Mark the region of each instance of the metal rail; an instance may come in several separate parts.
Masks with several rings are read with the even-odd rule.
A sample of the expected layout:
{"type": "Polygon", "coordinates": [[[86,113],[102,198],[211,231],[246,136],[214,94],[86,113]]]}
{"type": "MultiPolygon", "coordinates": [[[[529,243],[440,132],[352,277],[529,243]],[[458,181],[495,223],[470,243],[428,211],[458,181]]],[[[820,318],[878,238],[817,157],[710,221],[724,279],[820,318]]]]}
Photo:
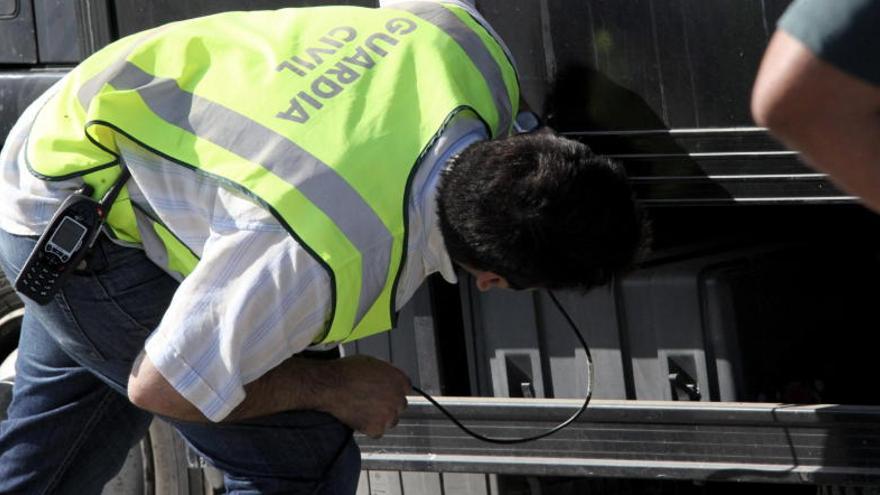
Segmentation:
{"type": "Polygon", "coordinates": [[[638,198],[646,205],[663,206],[734,204],[853,203],[856,199],[838,190],[825,176],[807,168],[795,153],[786,149],[761,128],[728,128],[724,129],[664,129],[633,131],[570,131],[563,134],[588,144],[595,152],[617,159],[625,168],[638,198]]]}
{"type": "MultiPolygon", "coordinates": [[[[880,406],[797,405],[748,403],[609,401],[596,400],[577,422],[554,436],[525,445],[499,446],[482,443],[465,435],[422,399],[413,397],[398,426],[380,440],[359,437],[365,469],[416,471],[467,472],[530,475],[683,479],[709,481],[754,481],[787,483],[880,484],[880,406]]],[[[539,399],[443,398],[441,402],[468,425],[494,436],[521,436],[535,433],[561,421],[580,403],[573,399],[539,399]]]]}

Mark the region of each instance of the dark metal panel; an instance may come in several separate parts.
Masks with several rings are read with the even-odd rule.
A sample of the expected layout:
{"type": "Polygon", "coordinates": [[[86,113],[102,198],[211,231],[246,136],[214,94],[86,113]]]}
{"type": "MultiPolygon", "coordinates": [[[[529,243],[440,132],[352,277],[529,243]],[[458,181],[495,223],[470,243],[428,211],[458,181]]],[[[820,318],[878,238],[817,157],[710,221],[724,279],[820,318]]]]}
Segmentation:
{"type": "MultiPolygon", "coordinates": [[[[523,397],[530,393],[537,397],[577,397],[586,394],[587,368],[586,356],[561,314],[544,293],[521,291],[500,291],[480,292],[472,289],[473,280],[469,276],[460,282],[465,320],[470,323],[468,360],[478,386],[476,390],[479,395],[502,397],[523,397]]],[[[614,295],[610,287],[605,286],[586,294],[559,292],[559,299],[581,330],[591,347],[596,373],[594,396],[602,398],[626,398],[625,378],[614,295]]]]}
{"type": "MultiPolygon", "coordinates": [[[[685,43],[683,47],[665,47],[664,54],[671,53],[669,49],[683,48],[687,58],[685,62],[693,84],[693,127],[709,127],[743,125],[751,125],[750,102],[751,86],[773,26],[765,20],[764,0],[714,0],[710,2],[703,0],[684,0],[679,2],[682,29],[685,43]]],[[[683,127],[679,123],[672,121],[671,127],[683,127]]],[[[669,60],[673,64],[679,61],[669,60]]]]}
{"type": "MultiPolygon", "coordinates": [[[[658,64],[661,47],[658,42],[656,31],[658,27],[653,19],[655,12],[654,2],[650,0],[602,0],[589,2],[588,18],[592,39],[593,68],[610,81],[634,93],[658,114],[662,116],[664,101],[658,64]]],[[[610,120],[621,111],[616,100],[607,98],[602,94],[595,94],[590,103],[596,109],[591,111],[598,123],[610,120]]]]}
{"type": "MultiPolygon", "coordinates": [[[[745,202],[758,203],[805,203],[850,202],[854,199],[841,193],[822,176],[806,168],[795,155],[777,143],[762,129],[754,128],[749,109],[751,87],[763,50],[789,0],[602,0],[578,3],[559,0],[547,0],[544,23],[550,26],[551,40],[544,39],[543,53],[552,53],[552,64],[548,64],[548,118],[550,125],[587,144],[595,151],[619,159],[631,175],[639,198],[652,205],[693,205],[745,202]]],[[[518,58],[536,57],[516,44],[512,45],[518,58]]]]}
{"type": "Polygon", "coordinates": [[[652,1],[646,0],[604,0],[585,2],[578,5],[562,0],[551,0],[549,4],[549,20],[553,34],[552,43],[556,69],[548,104],[551,125],[561,130],[582,130],[655,129],[668,127],[661,119],[664,103],[657,57],[659,48],[652,16],[656,12],[652,1]]]}
{"type": "MultiPolygon", "coordinates": [[[[758,481],[788,483],[829,483],[868,484],[880,482],[880,407],[823,405],[797,406],[780,404],[686,403],[633,401],[596,401],[573,425],[550,437],[515,447],[487,444],[465,435],[422,398],[410,398],[410,406],[403,414],[398,427],[379,440],[359,436],[365,469],[503,473],[507,474],[682,479],[713,481],[758,481]]],[[[530,400],[445,398],[440,400],[455,416],[478,431],[495,436],[530,435],[563,421],[580,403],[575,400],[530,400]]]]}
{"type": "Polygon", "coordinates": [[[552,43],[548,43],[551,37],[547,4],[547,0],[479,0],[476,4],[480,12],[506,43],[516,62],[519,74],[522,95],[533,110],[540,114],[544,113],[544,101],[548,88],[548,80],[553,70],[553,63],[552,43]]]}
{"type": "Polygon", "coordinates": [[[259,10],[292,7],[345,4],[349,5],[370,6],[377,6],[377,0],[344,0],[340,1],[328,0],[190,0],[183,2],[176,0],[158,0],[146,2],[141,0],[112,0],[115,10],[118,35],[121,37],[169,22],[233,10],[259,10]]]}
{"type": "Polygon", "coordinates": [[[37,62],[37,51],[34,24],[33,9],[30,0],[3,0],[0,4],[0,64],[32,64],[37,62]]]}
{"type": "MultiPolygon", "coordinates": [[[[741,321],[744,312],[760,313],[753,307],[736,306],[732,302],[736,296],[756,294],[767,297],[768,288],[761,291],[749,284],[740,284],[737,291],[716,289],[728,286],[737,278],[760,279],[769,278],[766,267],[762,271],[754,260],[764,260],[784,251],[778,246],[771,245],[754,248],[726,250],[706,256],[691,255],[646,266],[619,280],[621,297],[628,316],[621,330],[628,335],[629,351],[632,358],[636,399],[659,400],[710,400],[741,401],[756,400],[753,396],[735,393],[744,388],[741,371],[743,361],[748,357],[750,365],[752,356],[743,356],[736,342],[740,333],[755,332],[755,328],[741,321]],[[670,380],[676,366],[684,370],[687,376],[682,382],[670,380]],[[724,322],[710,321],[710,316],[717,316],[717,308],[725,309],[724,322]],[[684,383],[693,384],[694,388],[683,387],[684,383]]],[[[791,324],[772,329],[780,334],[788,330],[791,324]]],[[[778,291],[791,291],[791,286],[773,287],[778,291]]]]}
{"type": "Polygon", "coordinates": [[[761,56],[777,19],[789,0],[595,0],[578,5],[562,0],[548,0],[555,70],[550,109],[553,125],[562,130],[600,129],[605,130],[748,126],[752,124],[749,108],[750,90],[761,56]]]}
{"type": "Polygon", "coordinates": [[[0,0],[0,19],[5,19],[13,17],[16,15],[18,8],[18,2],[15,0],[0,0]]]}
{"type": "Polygon", "coordinates": [[[79,29],[82,34],[80,38],[80,51],[87,56],[95,52],[112,41],[114,37],[114,32],[111,25],[112,11],[108,0],[76,0],[75,6],[79,29]]]}
{"type": "MultiPolygon", "coordinates": [[[[572,291],[557,292],[559,301],[576,323],[591,349],[595,366],[594,397],[606,399],[626,399],[625,378],[626,374],[621,341],[618,329],[621,323],[616,312],[617,299],[612,286],[607,285],[593,289],[585,294],[572,291]]],[[[551,398],[575,398],[585,396],[588,378],[586,354],[561,313],[552,303],[544,291],[535,294],[539,332],[542,340],[543,354],[549,374],[551,398]]]]}
{"type": "MultiPolygon", "coordinates": [[[[473,338],[478,340],[482,352],[475,356],[476,367],[480,369],[479,376],[488,378],[488,382],[481,383],[480,395],[504,397],[521,397],[528,393],[536,397],[545,397],[549,377],[545,373],[542,365],[541,346],[536,325],[536,310],[533,299],[533,294],[525,292],[501,291],[496,293],[480,292],[474,294],[476,311],[470,315],[478,326],[473,338]],[[527,384],[527,393],[522,390],[523,384],[527,384]]],[[[473,285],[469,277],[465,283],[473,285]]]]}
{"type": "Polygon", "coordinates": [[[25,110],[27,106],[55,82],[63,76],[65,72],[59,71],[18,71],[14,72],[0,72],[0,142],[5,139],[9,131],[21,113],[25,110]]]}
{"type": "Polygon", "coordinates": [[[34,5],[38,46],[39,50],[39,59],[41,63],[74,63],[83,59],[79,38],[79,24],[76,20],[76,2],[68,0],[34,0],[34,5]]]}

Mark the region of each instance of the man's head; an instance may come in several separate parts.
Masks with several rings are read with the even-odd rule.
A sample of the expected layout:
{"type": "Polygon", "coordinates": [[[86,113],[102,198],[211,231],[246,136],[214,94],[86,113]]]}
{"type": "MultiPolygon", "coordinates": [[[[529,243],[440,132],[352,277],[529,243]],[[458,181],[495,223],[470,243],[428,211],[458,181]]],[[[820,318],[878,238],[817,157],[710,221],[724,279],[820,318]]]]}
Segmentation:
{"type": "Polygon", "coordinates": [[[613,274],[628,269],[643,246],[646,229],[641,211],[635,203],[621,167],[608,159],[595,155],[583,144],[546,132],[540,132],[473,144],[457,156],[444,173],[438,192],[438,212],[442,234],[452,260],[487,278],[477,280],[481,289],[496,286],[588,289],[608,282],[613,274]]]}

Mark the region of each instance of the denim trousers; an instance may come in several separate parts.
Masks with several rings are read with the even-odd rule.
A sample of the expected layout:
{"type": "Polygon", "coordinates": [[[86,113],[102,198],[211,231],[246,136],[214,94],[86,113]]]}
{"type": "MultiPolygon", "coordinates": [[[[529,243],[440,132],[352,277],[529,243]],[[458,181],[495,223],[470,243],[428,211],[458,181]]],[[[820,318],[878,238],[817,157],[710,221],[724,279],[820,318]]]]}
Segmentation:
{"type": "MultiPolygon", "coordinates": [[[[86,267],[74,273],[53,301],[43,307],[26,300],[13,393],[7,419],[0,424],[0,494],[42,494],[55,493],[96,494],[120,470],[128,451],[145,435],[153,416],[128,402],[126,388],[129,372],[147,337],[159,323],[178,284],[148,259],[140,249],[118,246],[102,235],[87,259],[86,267]]],[[[195,451],[223,472],[228,494],[288,493],[353,494],[356,490],[360,466],[360,453],[350,429],[328,414],[314,411],[293,411],[235,423],[189,423],[169,421],[195,451]]],[[[0,230],[0,265],[9,280],[15,279],[37,239],[12,235],[0,230]]]]}

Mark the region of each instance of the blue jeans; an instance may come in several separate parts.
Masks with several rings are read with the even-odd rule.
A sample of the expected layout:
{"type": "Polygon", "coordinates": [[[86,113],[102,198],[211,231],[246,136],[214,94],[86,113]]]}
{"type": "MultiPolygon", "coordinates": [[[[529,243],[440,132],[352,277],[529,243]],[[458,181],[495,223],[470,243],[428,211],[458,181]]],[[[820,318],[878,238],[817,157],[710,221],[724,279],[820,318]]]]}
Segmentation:
{"type": "MultiPolygon", "coordinates": [[[[98,493],[121,467],[127,453],[145,434],[153,415],[130,404],[125,393],[128,374],[147,337],[158,324],[178,284],[145,257],[141,250],[116,246],[102,235],[87,262],[87,268],[72,276],[52,303],[43,307],[27,301],[20,340],[13,399],[8,410],[8,419],[0,423],[0,493],[75,493],[79,495],[98,493]]],[[[360,468],[360,453],[349,428],[325,413],[299,410],[231,424],[171,423],[195,450],[224,472],[228,494],[282,493],[354,494],[360,468]]],[[[10,280],[14,280],[35,243],[34,238],[11,235],[0,230],[0,266],[10,280]]]]}

